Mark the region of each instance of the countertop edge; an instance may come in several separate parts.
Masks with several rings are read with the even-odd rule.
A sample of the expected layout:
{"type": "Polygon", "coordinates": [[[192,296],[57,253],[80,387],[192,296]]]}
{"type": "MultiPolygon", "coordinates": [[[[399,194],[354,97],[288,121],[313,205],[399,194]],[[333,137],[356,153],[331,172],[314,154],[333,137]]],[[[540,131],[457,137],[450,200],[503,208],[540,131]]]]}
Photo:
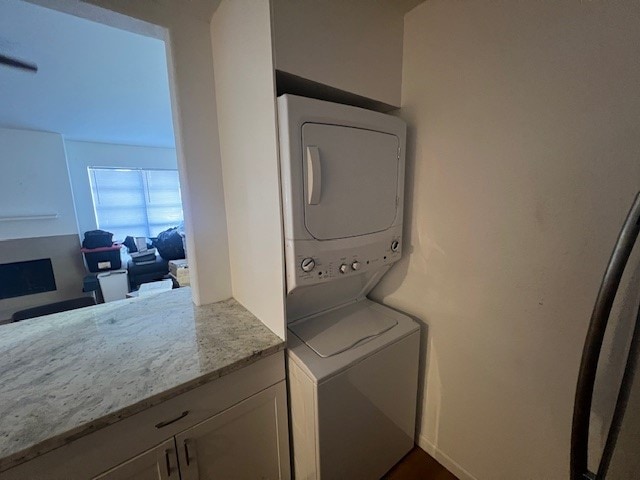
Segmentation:
{"type": "Polygon", "coordinates": [[[261,359],[286,349],[286,343],[283,339],[280,343],[255,352],[248,356],[223,367],[140,401],[104,416],[91,421],[79,427],[74,428],[62,434],[57,435],[8,456],[0,459],[0,473],[4,472],[21,464],[45,454],[97,431],[178,396],[189,391],[236,371],[261,359]]]}

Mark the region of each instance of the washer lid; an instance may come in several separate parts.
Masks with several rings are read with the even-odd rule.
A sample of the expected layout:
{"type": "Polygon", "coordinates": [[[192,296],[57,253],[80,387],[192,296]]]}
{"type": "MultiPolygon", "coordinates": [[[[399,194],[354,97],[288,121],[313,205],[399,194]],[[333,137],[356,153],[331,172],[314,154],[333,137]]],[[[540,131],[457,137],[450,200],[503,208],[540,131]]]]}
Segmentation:
{"type": "Polygon", "coordinates": [[[346,351],[378,336],[396,326],[399,322],[390,316],[381,313],[379,309],[375,309],[370,306],[363,307],[361,303],[357,303],[290,325],[289,329],[321,357],[326,358],[346,351]]]}

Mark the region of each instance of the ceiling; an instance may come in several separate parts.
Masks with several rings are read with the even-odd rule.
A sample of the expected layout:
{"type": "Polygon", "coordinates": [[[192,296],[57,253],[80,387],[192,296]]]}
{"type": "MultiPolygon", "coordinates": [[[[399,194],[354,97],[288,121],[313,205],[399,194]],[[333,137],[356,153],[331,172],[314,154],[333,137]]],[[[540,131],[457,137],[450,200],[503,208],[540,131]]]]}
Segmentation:
{"type": "Polygon", "coordinates": [[[68,139],[132,145],[173,147],[174,143],[165,48],[164,41],[121,30],[18,0],[0,0],[0,53],[18,58],[39,65],[36,74],[0,65],[0,127],[47,131],[61,133],[68,139]]]}

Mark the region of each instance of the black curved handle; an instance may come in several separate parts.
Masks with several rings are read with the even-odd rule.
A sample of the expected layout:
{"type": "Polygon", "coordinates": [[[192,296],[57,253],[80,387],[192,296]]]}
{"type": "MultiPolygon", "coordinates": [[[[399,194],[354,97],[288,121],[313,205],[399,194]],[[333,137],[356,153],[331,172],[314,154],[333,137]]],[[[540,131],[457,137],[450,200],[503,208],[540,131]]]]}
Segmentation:
{"type": "Polygon", "coordinates": [[[570,474],[570,480],[581,480],[594,479],[595,475],[588,470],[588,445],[590,416],[598,362],[606,329],[613,304],[623,273],[640,230],[640,192],[638,192],[619,235],[604,275],[592,314],[583,350],[576,391],[574,407],[571,443],[570,474]]]}
{"type": "Polygon", "coordinates": [[[189,410],[185,410],[177,417],[173,419],[165,421],[160,422],[154,426],[158,429],[163,428],[185,417],[189,414],[189,410]]]}

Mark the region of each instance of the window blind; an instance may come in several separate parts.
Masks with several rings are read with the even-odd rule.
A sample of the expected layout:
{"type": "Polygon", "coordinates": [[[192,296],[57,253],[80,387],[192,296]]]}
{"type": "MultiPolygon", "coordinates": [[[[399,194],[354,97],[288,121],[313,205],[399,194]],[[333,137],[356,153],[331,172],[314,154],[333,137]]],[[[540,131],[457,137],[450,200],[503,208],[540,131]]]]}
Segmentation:
{"type": "Polygon", "coordinates": [[[183,220],[183,215],[178,174],[177,170],[161,170],[88,167],[94,209],[98,228],[112,232],[116,240],[122,240],[127,236],[155,237],[162,231],[179,225],[183,220]]]}

